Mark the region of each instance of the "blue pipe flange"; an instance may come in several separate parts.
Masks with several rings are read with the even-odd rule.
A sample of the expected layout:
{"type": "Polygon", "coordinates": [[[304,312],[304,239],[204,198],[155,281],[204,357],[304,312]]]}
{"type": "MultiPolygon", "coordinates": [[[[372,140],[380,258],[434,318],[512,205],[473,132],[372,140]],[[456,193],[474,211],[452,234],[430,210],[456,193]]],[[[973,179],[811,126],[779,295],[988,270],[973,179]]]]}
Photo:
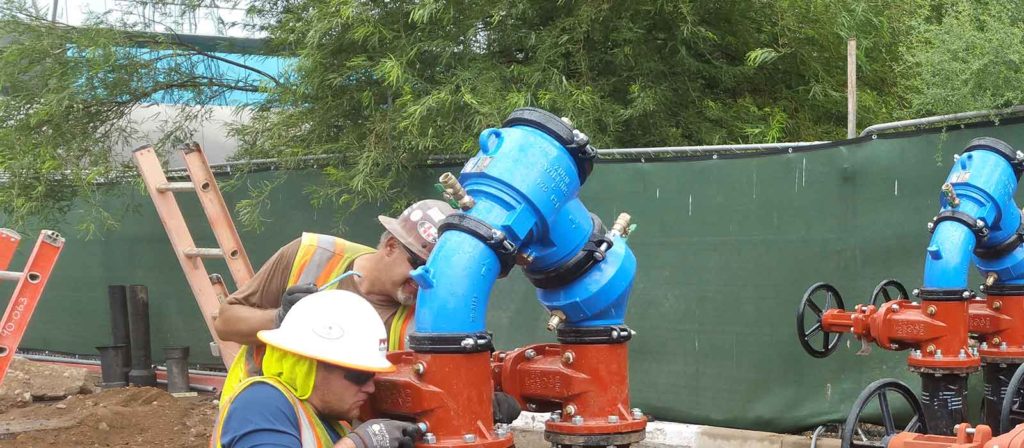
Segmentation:
{"type": "Polygon", "coordinates": [[[1001,140],[989,137],[978,137],[970,141],[964,150],[963,154],[978,150],[987,150],[995,153],[1001,156],[1010,164],[1014,171],[1018,180],[1024,172],[1024,153],[1015,150],[1008,144],[1001,140]]]}
{"type": "Polygon", "coordinates": [[[538,108],[527,107],[514,110],[503,123],[503,127],[511,127],[517,125],[528,126],[539,130],[549,135],[565,147],[573,157],[576,163],[580,186],[583,184],[593,169],[594,161],[599,153],[589,143],[589,138],[584,134],[572,128],[571,124],[566,122],[555,115],[538,108]]]}

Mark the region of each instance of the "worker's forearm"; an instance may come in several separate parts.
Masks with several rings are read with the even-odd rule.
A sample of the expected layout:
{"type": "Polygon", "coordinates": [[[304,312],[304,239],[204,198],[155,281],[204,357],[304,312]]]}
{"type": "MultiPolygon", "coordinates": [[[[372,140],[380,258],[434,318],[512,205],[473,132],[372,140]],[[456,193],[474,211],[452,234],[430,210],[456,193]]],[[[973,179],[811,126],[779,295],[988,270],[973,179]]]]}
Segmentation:
{"type": "Polygon", "coordinates": [[[256,334],[259,330],[273,329],[276,324],[277,309],[264,309],[235,304],[223,304],[219,310],[218,317],[214,322],[215,329],[220,339],[248,345],[259,343],[256,334]]]}

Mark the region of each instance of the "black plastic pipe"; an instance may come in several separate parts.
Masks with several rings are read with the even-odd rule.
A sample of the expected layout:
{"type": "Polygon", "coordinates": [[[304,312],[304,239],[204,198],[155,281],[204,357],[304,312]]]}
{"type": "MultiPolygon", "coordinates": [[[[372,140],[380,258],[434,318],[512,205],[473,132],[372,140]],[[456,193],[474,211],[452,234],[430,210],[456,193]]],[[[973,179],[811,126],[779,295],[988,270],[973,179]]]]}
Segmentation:
{"type": "Polygon", "coordinates": [[[992,428],[993,434],[997,435],[1001,434],[1000,429],[1000,416],[1002,405],[1006,395],[1009,383],[1019,364],[983,363],[984,390],[983,409],[984,423],[992,428]]]}
{"type": "Polygon", "coordinates": [[[164,349],[167,372],[167,391],[170,393],[185,393],[190,391],[190,379],[188,369],[189,346],[177,346],[175,347],[165,347],[164,349]]]}
{"type": "Polygon", "coordinates": [[[105,389],[126,387],[128,372],[127,365],[128,349],[126,345],[122,344],[116,344],[108,346],[102,346],[96,347],[100,354],[101,378],[102,378],[101,387],[105,389]]]}
{"type": "Polygon", "coordinates": [[[137,386],[156,386],[155,372],[152,365],[149,312],[149,300],[147,287],[143,285],[129,285],[128,290],[128,307],[130,323],[131,357],[131,369],[128,376],[129,385],[137,386]]]}
{"type": "Polygon", "coordinates": [[[125,285],[108,285],[108,299],[110,314],[110,320],[112,339],[112,345],[124,345],[126,349],[123,362],[125,379],[131,368],[131,351],[129,325],[129,319],[127,297],[127,289],[125,285]]]}
{"type": "Polygon", "coordinates": [[[929,433],[937,435],[953,435],[955,425],[967,421],[966,409],[967,375],[953,374],[920,373],[922,382],[921,397],[921,402],[925,419],[929,433]]]}

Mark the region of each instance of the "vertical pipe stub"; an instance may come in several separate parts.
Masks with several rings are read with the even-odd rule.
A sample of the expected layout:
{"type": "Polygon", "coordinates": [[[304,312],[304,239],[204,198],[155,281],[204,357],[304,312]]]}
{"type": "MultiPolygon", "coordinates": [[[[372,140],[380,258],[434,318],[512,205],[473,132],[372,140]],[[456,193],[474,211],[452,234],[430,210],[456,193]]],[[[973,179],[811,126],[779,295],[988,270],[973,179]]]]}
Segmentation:
{"type": "Polygon", "coordinates": [[[125,351],[123,367],[125,370],[124,374],[126,379],[131,366],[131,350],[129,326],[129,319],[127,293],[127,289],[125,285],[108,285],[108,300],[110,315],[110,325],[113,345],[125,345],[125,351]]]}
{"type": "Polygon", "coordinates": [[[126,387],[127,383],[128,347],[124,344],[115,344],[107,346],[99,346],[95,348],[100,352],[101,382],[100,386],[105,389],[126,387]]]}
{"type": "Polygon", "coordinates": [[[129,285],[128,290],[128,306],[130,323],[131,355],[131,369],[128,375],[129,384],[136,386],[144,386],[151,387],[156,385],[156,378],[152,363],[149,314],[149,305],[148,288],[143,285],[129,285]]]}
{"type": "Polygon", "coordinates": [[[165,359],[167,370],[167,389],[169,393],[186,393],[190,391],[190,379],[188,370],[189,346],[173,346],[164,348],[165,359]]]}

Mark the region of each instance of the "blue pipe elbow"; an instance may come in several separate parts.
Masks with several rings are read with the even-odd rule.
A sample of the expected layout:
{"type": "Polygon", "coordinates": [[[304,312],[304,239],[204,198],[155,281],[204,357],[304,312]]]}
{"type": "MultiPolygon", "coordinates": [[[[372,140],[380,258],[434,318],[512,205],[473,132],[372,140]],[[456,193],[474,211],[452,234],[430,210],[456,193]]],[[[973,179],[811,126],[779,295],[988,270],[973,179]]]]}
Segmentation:
{"type": "Polygon", "coordinates": [[[463,232],[451,231],[442,234],[425,265],[413,271],[412,277],[419,285],[415,321],[416,333],[476,333],[484,331],[487,307],[493,285],[499,275],[500,263],[494,252],[478,239],[463,232]]]}
{"type": "Polygon", "coordinates": [[[945,289],[966,289],[971,262],[976,242],[976,238],[973,232],[961,223],[949,221],[938,223],[927,249],[924,274],[924,288],[945,289]]]}

